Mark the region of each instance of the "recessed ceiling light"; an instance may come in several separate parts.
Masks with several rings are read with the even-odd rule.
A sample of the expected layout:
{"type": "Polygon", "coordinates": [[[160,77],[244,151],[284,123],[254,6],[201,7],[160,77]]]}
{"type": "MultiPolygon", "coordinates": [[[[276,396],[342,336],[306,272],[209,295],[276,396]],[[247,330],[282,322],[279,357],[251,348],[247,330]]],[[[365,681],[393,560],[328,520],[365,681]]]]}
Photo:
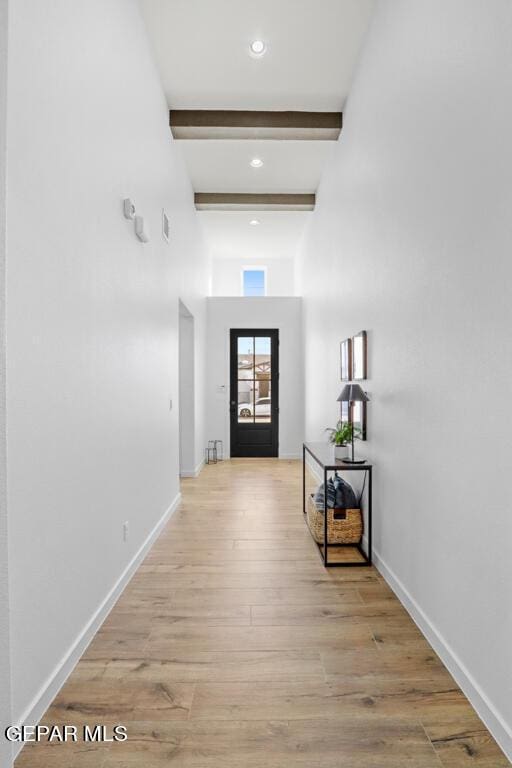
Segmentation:
{"type": "Polygon", "coordinates": [[[255,157],[250,161],[250,165],[254,168],[259,168],[263,166],[263,161],[260,159],[262,158],[255,157]]]}
{"type": "Polygon", "coordinates": [[[249,221],[250,225],[255,226],[259,225],[261,223],[259,219],[253,219],[249,221]]]}
{"type": "Polygon", "coordinates": [[[261,40],[255,40],[251,43],[250,48],[251,52],[256,56],[260,56],[264,54],[266,50],[266,44],[261,40]]]}

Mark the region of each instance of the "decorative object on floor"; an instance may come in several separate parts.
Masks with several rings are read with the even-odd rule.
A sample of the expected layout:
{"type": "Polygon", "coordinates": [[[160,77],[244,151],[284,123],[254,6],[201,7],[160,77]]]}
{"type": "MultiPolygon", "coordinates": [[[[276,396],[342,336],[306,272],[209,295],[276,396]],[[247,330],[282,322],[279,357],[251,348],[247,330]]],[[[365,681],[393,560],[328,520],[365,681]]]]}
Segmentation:
{"type": "Polygon", "coordinates": [[[340,343],[340,375],[341,381],[349,381],[351,377],[352,367],[352,341],[349,337],[340,343]]]}
{"type": "Polygon", "coordinates": [[[205,464],[217,464],[218,460],[217,448],[216,443],[219,441],[210,440],[205,450],[205,464]]]}
{"type": "Polygon", "coordinates": [[[219,439],[217,439],[213,441],[216,454],[216,457],[218,462],[222,462],[224,457],[223,456],[223,441],[219,439]]]}
{"type": "Polygon", "coordinates": [[[214,453],[214,449],[206,446],[205,451],[205,464],[208,464],[206,465],[217,463],[216,457],[215,457],[214,453]]]}
{"type": "MultiPolygon", "coordinates": [[[[363,531],[362,511],[358,508],[351,509],[334,507],[327,510],[328,541],[330,545],[343,544],[360,544],[363,531]]],[[[319,507],[313,496],[309,494],[307,508],[307,523],[313,537],[318,544],[324,544],[324,510],[323,505],[319,507]]]]}
{"type": "Polygon", "coordinates": [[[329,442],[334,445],[334,455],[336,459],[345,459],[348,455],[348,446],[352,439],[352,425],[348,420],[344,421],[340,419],[335,427],[327,427],[326,432],[329,432],[329,442]]]}
{"type": "MultiPolygon", "coordinates": [[[[368,395],[364,392],[359,384],[346,384],[337,399],[340,402],[348,402],[352,410],[354,403],[358,403],[362,405],[369,401],[368,395]]],[[[354,428],[354,424],[352,424],[351,449],[351,458],[342,459],[345,463],[356,464],[361,464],[365,463],[366,459],[360,459],[356,460],[354,457],[354,432],[356,431],[354,428]]]]}
{"type": "Polygon", "coordinates": [[[350,378],[355,381],[367,379],[367,333],[363,330],[352,338],[352,342],[351,346],[352,350],[352,374],[350,378]]]}

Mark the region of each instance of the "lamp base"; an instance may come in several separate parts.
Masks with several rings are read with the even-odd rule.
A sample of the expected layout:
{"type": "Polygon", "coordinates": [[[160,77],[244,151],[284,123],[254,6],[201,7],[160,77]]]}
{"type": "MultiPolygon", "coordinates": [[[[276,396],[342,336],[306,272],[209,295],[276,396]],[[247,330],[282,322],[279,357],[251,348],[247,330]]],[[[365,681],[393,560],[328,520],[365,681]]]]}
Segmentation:
{"type": "Polygon", "coordinates": [[[356,459],[344,458],[340,460],[344,463],[353,464],[362,464],[366,463],[366,459],[356,459]]]}

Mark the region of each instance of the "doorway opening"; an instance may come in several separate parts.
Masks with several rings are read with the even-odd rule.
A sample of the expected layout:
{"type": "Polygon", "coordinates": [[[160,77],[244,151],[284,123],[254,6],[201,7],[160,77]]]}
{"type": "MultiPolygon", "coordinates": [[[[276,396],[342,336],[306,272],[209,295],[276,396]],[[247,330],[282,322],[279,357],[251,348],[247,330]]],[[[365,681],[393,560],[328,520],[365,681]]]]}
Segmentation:
{"type": "Polygon", "coordinates": [[[230,336],[230,409],[231,457],[278,457],[279,379],[279,331],[275,329],[231,329],[230,336]]]}
{"type": "Polygon", "coordinates": [[[181,300],[179,300],[179,457],[180,477],[196,477],[195,446],[195,388],[194,383],[195,361],[194,330],[194,318],[192,314],[181,300]]]}

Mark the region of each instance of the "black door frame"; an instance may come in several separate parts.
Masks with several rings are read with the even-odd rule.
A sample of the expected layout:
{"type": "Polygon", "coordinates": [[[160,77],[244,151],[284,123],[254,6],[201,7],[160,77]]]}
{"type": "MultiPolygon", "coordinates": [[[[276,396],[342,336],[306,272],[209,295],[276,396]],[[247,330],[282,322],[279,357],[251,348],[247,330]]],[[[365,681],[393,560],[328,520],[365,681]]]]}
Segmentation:
{"type": "MultiPolygon", "coordinates": [[[[279,329],[269,329],[239,328],[230,330],[230,456],[235,457],[245,456],[258,457],[278,457],[279,447],[279,329]],[[270,424],[272,436],[270,452],[258,452],[258,445],[254,445],[254,452],[250,454],[241,451],[237,441],[238,417],[238,349],[237,340],[239,336],[271,337],[271,420],[270,424]]],[[[250,426],[251,430],[269,429],[269,422],[260,424],[255,423],[250,426]]]]}

